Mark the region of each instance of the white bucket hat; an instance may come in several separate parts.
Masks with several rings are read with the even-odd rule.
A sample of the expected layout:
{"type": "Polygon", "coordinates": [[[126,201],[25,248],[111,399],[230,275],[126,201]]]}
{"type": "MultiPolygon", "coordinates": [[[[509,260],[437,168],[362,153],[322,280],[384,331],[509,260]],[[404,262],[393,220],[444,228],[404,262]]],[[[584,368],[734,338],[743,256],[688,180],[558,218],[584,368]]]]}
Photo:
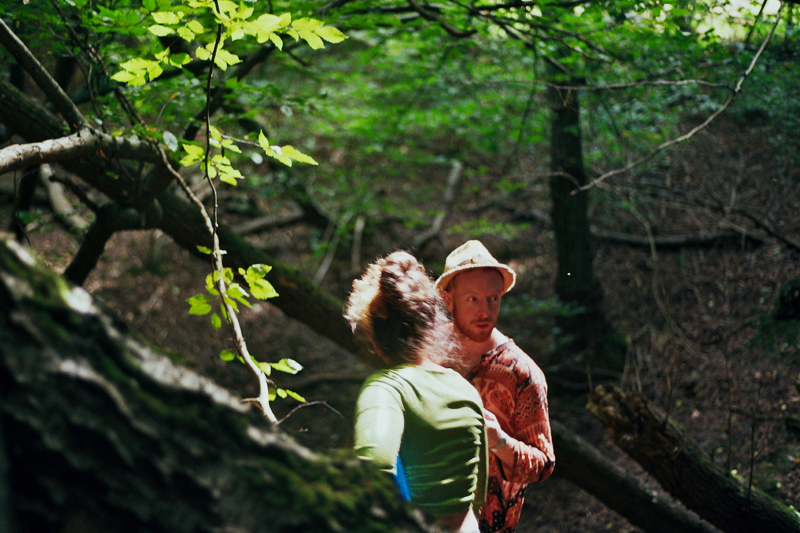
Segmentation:
{"type": "Polygon", "coordinates": [[[504,284],[503,295],[515,285],[516,272],[508,266],[500,263],[491,255],[482,243],[476,240],[470,240],[454,250],[447,256],[443,273],[435,282],[436,288],[442,291],[446,291],[453,277],[464,270],[476,268],[494,268],[502,275],[504,284]]]}

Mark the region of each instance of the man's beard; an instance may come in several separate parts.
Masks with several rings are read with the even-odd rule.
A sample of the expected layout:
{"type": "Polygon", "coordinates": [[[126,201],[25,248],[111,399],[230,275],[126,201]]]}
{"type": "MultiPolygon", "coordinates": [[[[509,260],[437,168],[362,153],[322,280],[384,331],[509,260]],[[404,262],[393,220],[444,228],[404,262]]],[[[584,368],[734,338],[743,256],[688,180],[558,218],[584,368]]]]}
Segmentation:
{"type": "Polygon", "coordinates": [[[481,343],[487,341],[492,334],[493,328],[489,328],[484,330],[478,330],[472,327],[471,323],[466,320],[455,319],[454,322],[456,328],[459,333],[473,342],[481,343]]]}

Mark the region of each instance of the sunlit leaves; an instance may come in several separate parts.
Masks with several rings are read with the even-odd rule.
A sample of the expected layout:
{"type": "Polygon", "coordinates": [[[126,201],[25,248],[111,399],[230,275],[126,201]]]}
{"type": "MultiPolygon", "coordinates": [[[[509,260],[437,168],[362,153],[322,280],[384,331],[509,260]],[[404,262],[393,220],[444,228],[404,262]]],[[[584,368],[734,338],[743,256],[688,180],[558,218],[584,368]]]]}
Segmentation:
{"type": "Polygon", "coordinates": [[[198,47],[195,52],[198,59],[205,60],[209,60],[213,57],[215,66],[224,71],[227,67],[241,62],[241,59],[236,55],[225,50],[222,46],[222,42],[217,45],[214,43],[210,43],[203,47],[198,47]]]}
{"type": "Polygon", "coordinates": [[[213,301],[215,297],[213,296],[198,294],[188,299],[187,301],[190,305],[189,315],[205,315],[212,311],[212,306],[207,302],[213,301]]]}
{"type": "MultiPolygon", "coordinates": [[[[267,376],[271,376],[273,370],[291,374],[296,374],[302,370],[303,366],[295,360],[288,358],[284,358],[275,363],[272,363],[259,361],[251,355],[250,358],[253,364],[257,367],[267,376]]],[[[290,397],[301,403],[305,403],[306,399],[301,395],[288,389],[275,387],[271,387],[269,391],[269,399],[272,401],[279,397],[283,399],[290,397]]],[[[223,349],[219,355],[220,359],[227,362],[237,359],[241,364],[245,362],[241,356],[227,349],[223,349]]]]}
{"type": "Polygon", "coordinates": [[[264,278],[268,274],[272,267],[264,264],[253,264],[246,271],[240,267],[239,274],[242,275],[250,288],[252,295],[256,298],[264,300],[270,298],[277,297],[278,295],[273,286],[264,278]]]}
{"type": "Polygon", "coordinates": [[[284,43],[277,33],[283,30],[291,23],[291,16],[288,12],[283,14],[279,16],[269,14],[263,14],[254,21],[250,22],[246,29],[249,34],[255,36],[258,43],[263,43],[269,40],[281,51],[284,43]]]}
{"type": "Polygon", "coordinates": [[[273,363],[270,365],[274,368],[272,369],[291,374],[295,374],[302,370],[303,366],[295,360],[287,358],[283,358],[277,363],[273,363]]]}
{"type": "Polygon", "coordinates": [[[293,22],[291,28],[294,31],[289,31],[290,35],[296,38],[300,38],[306,41],[312,49],[319,49],[324,48],[323,39],[334,44],[340,42],[347,37],[337,29],[331,26],[324,26],[322,21],[310,18],[301,18],[293,22]]]}
{"type": "Polygon", "coordinates": [[[262,130],[259,134],[258,142],[261,147],[267,156],[274,158],[288,166],[292,166],[293,160],[314,165],[318,164],[313,158],[297,150],[290,145],[283,146],[271,145],[262,130]]]}
{"type": "Polygon", "coordinates": [[[123,63],[119,66],[124,69],[110,77],[112,79],[133,86],[139,86],[160,76],[163,71],[159,61],[148,60],[141,58],[134,58],[123,63]]]}
{"type": "MultiPolygon", "coordinates": [[[[279,15],[262,14],[253,21],[254,8],[245,4],[224,0],[216,2],[203,0],[191,0],[182,5],[150,12],[149,16],[155,24],[147,25],[147,31],[160,38],[175,34],[188,42],[196,42],[195,55],[199,60],[214,60],[215,66],[223,70],[242,61],[238,55],[225,47],[226,40],[237,41],[249,36],[254,38],[259,43],[271,42],[279,49],[283,49],[283,40],[279,34],[285,33],[297,40],[303,39],[312,49],[324,48],[324,42],[337,43],[347,38],[341,31],[316,19],[305,17],[293,21],[290,12],[279,15]],[[200,21],[209,10],[213,14],[215,21],[223,30],[222,38],[218,43],[215,37],[216,33],[209,30],[200,21]]],[[[161,62],[180,67],[191,59],[187,56],[176,60],[169,57],[170,51],[166,48],[163,55],[155,61],[137,57],[136,64],[120,65],[124,69],[113,76],[114,80],[134,86],[141,85],[158,77],[164,71],[157,65],[161,62]]],[[[135,10],[105,10],[119,18],[117,26],[130,26],[139,30],[140,16],[135,10]]],[[[150,1],[145,4],[146,9],[155,8],[158,3],[150,1]]]]}
{"type": "Polygon", "coordinates": [[[306,402],[305,398],[293,391],[287,389],[277,388],[270,391],[270,401],[274,400],[278,397],[282,398],[291,397],[298,401],[302,403],[306,402]]]}
{"type": "Polygon", "coordinates": [[[186,154],[180,161],[181,166],[189,166],[203,160],[205,156],[205,150],[200,146],[186,143],[182,143],[182,146],[186,152],[186,154]]]}
{"type": "Polygon", "coordinates": [[[225,156],[220,154],[216,154],[212,156],[208,170],[208,176],[212,179],[219,177],[220,180],[234,186],[237,184],[236,179],[243,179],[242,173],[233,167],[230,160],[225,156]]]}

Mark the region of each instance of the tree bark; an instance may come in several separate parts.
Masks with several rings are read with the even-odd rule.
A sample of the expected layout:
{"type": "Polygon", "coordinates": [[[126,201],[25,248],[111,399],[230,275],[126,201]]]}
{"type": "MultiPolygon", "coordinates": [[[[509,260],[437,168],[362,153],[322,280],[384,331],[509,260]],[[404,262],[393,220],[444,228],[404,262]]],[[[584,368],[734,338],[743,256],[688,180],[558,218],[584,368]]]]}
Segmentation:
{"type": "Polygon", "coordinates": [[[579,187],[587,183],[582,156],[579,100],[577,92],[552,86],[548,89],[553,114],[551,125],[551,168],[550,189],[552,204],[551,212],[558,263],[555,291],[561,302],[570,308],[569,312],[560,314],[555,321],[569,340],[561,355],[562,377],[568,381],[588,382],[585,376],[586,365],[621,371],[624,364],[624,350],[614,350],[612,330],[603,310],[603,289],[593,269],[594,251],[588,217],[588,193],[578,191],[579,187]]]}
{"type": "Polygon", "coordinates": [[[751,533],[755,532],[788,533],[800,533],[800,520],[795,512],[744,481],[730,474],[717,464],[672,420],[661,410],[636,394],[626,392],[616,387],[600,387],[594,390],[589,399],[589,410],[607,426],[613,440],[658,481],[664,489],[677,498],[701,517],[727,533],[751,533]]]}
{"type": "Polygon", "coordinates": [[[626,518],[631,524],[640,528],[649,533],[715,533],[716,529],[682,507],[648,488],[643,482],[611,461],[593,446],[555,420],[551,420],[552,431],[555,450],[558,461],[557,473],[599,499],[610,508],[626,518]]]}
{"type": "Polygon", "coordinates": [[[435,531],[418,512],[401,501],[391,478],[345,452],[335,457],[316,455],[300,445],[214,383],[179,366],[131,336],[95,307],[89,295],[36,264],[21,247],[10,241],[0,243],[0,457],[0,509],[11,503],[2,515],[8,522],[2,531],[209,532],[343,532],[435,531]]]}

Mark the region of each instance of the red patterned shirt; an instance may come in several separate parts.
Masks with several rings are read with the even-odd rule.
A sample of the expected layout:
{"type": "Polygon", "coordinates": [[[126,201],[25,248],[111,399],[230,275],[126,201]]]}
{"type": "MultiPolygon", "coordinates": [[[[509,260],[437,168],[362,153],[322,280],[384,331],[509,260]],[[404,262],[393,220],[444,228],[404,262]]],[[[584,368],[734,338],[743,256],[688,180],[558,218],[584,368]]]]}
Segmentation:
{"type": "Polygon", "coordinates": [[[513,448],[514,456],[513,469],[502,463],[496,455],[489,453],[489,474],[486,500],[479,517],[481,533],[513,533],[518,523],[523,503],[525,489],[528,484],[542,481],[548,478],[552,472],[555,464],[547,401],[547,386],[543,372],[530,357],[510,339],[506,342],[483,356],[480,362],[466,377],[480,393],[485,408],[496,416],[502,429],[511,437],[505,445],[513,448]]]}

